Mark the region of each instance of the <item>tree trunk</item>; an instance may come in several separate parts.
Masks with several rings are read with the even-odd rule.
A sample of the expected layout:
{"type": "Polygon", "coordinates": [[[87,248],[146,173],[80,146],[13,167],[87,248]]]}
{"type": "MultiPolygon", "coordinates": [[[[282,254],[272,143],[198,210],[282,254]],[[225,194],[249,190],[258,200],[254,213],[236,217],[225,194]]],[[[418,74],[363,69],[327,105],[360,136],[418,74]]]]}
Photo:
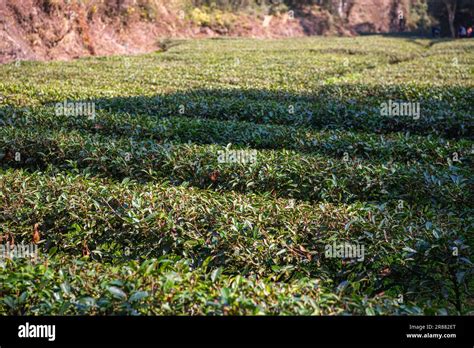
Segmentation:
{"type": "Polygon", "coordinates": [[[456,36],[456,30],[454,26],[454,22],[457,4],[457,0],[445,0],[443,1],[446,7],[448,15],[449,27],[450,27],[451,35],[454,39],[456,36]]]}

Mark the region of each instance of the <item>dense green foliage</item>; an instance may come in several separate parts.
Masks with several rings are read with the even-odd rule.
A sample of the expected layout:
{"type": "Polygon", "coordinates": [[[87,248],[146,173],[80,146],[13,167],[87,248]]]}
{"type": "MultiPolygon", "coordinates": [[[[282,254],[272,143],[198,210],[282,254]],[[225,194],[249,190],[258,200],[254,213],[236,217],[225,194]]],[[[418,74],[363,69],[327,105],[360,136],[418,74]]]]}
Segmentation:
{"type": "Polygon", "coordinates": [[[6,260],[0,267],[0,314],[469,314],[473,313],[472,249],[474,224],[474,88],[473,74],[474,44],[469,41],[436,41],[363,37],[357,38],[266,40],[217,39],[176,42],[168,51],[133,57],[87,58],[69,62],[24,62],[0,66],[0,234],[4,243],[30,243],[36,227],[40,234],[38,260],[6,260]],[[420,117],[381,115],[381,104],[391,101],[420,102],[420,117]],[[352,243],[366,247],[363,259],[327,257],[325,248],[336,243],[352,243]],[[56,102],[95,102],[95,115],[58,115],[56,102]],[[220,151],[257,150],[256,163],[223,163],[218,160],[220,151]]]}

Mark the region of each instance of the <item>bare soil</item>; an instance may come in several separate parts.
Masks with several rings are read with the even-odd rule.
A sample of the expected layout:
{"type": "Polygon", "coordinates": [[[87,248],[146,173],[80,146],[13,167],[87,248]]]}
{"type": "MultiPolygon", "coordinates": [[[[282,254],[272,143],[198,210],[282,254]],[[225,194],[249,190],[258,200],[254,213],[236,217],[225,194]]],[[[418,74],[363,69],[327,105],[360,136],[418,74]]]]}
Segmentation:
{"type": "Polygon", "coordinates": [[[231,28],[219,26],[200,26],[184,16],[183,11],[170,5],[160,5],[154,9],[153,18],[149,18],[132,6],[132,0],[90,0],[86,4],[63,0],[0,0],[0,64],[18,60],[65,60],[94,55],[123,55],[143,53],[158,50],[160,38],[197,38],[221,36],[265,38],[292,37],[311,35],[353,35],[359,30],[374,32],[388,31],[393,25],[392,20],[395,0],[371,0],[357,1],[348,14],[346,22],[336,21],[326,12],[316,7],[295,13],[286,13],[276,16],[241,14],[231,28]]]}

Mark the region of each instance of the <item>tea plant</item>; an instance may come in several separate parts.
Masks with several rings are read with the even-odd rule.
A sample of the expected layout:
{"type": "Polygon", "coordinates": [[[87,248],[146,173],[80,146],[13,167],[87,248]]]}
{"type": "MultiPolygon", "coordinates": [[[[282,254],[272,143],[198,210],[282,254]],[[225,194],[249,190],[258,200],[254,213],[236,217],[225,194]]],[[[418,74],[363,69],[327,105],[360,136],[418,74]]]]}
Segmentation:
{"type": "Polygon", "coordinates": [[[161,52],[131,57],[97,57],[65,62],[24,62],[0,66],[0,241],[3,248],[35,242],[40,253],[32,258],[2,257],[0,264],[0,313],[6,315],[42,314],[61,315],[173,315],[178,314],[245,315],[345,315],[420,315],[473,314],[473,274],[472,253],[474,222],[474,104],[473,73],[474,45],[470,40],[436,41],[370,37],[348,38],[308,38],[285,40],[222,39],[166,41],[161,52]],[[380,111],[382,103],[419,103],[421,114],[385,115],[380,111]],[[327,246],[358,245],[364,253],[355,257],[328,255],[327,246]],[[232,157],[234,153],[252,154],[252,161],[240,161],[232,157]],[[83,113],[76,103],[92,106],[93,112],[83,113]],[[226,161],[218,160],[221,153],[226,153],[226,161]]]}

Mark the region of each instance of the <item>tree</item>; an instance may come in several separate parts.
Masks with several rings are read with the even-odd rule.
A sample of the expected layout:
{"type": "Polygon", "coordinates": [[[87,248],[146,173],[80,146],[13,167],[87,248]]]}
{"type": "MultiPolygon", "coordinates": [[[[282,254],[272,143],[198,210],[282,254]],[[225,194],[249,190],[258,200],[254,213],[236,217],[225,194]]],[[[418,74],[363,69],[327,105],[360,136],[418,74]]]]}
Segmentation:
{"type": "Polygon", "coordinates": [[[456,27],[459,25],[466,25],[472,23],[474,20],[474,0],[432,0],[427,2],[430,15],[438,21],[444,29],[442,30],[449,31],[450,36],[456,37],[456,27]]]}
{"type": "Polygon", "coordinates": [[[447,13],[450,31],[451,35],[454,39],[456,36],[456,32],[454,24],[455,16],[456,16],[457,4],[458,0],[443,0],[447,13]]]}

